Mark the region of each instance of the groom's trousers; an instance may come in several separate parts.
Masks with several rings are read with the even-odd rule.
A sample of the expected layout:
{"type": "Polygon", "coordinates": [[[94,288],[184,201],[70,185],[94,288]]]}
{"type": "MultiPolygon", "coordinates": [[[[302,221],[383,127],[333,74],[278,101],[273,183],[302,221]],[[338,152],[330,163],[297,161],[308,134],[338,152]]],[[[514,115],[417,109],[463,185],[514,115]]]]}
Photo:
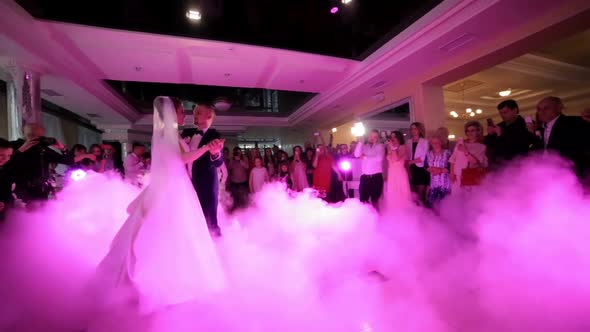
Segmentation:
{"type": "Polygon", "coordinates": [[[218,187],[214,185],[214,188],[203,188],[199,186],[195,186],[196,191],[208,226],[209,230],[213,232],[219,232],[218,219],[217,221],[218,193],[218,187]]]}

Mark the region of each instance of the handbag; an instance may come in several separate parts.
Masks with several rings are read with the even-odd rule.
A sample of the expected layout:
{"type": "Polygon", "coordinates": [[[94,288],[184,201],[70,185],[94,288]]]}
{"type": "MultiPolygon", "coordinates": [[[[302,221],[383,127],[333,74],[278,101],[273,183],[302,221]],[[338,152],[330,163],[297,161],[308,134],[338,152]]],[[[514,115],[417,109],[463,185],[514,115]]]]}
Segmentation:
{"type": "Polygon", "coordinates": [[[466,168],[462,170],[461,175],[461,186],[477,186],[481,184],[487,173],[486,168],[480,167],[473,168],[466,168]]]}

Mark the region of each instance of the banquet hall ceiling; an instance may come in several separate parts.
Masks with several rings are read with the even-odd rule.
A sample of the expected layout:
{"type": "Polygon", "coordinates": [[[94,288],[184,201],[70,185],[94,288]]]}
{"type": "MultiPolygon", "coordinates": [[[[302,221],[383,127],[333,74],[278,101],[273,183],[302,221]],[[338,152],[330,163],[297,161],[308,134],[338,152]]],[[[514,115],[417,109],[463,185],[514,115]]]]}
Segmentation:
{"type": "Polygon", "coordinates": [[[353,59],[362,59],[413,23],[443,0],[398,1],[386,0],[352,1],[344,5],[342,0],[182,0],[156,1],[130,0],[76,1],[17,0],[19,4],[35,17],[42,19],[125,30],[239,43],[286,49],[353,59]],[[184,14],[190,9],[199,10],[203,18],[197,23],[187,20],[184,14]],[[330,13],[333,7],[339,8],[335,14],[330,13]]]}
{"type": "Polygon", "coordinates": [[[414,3],[419,1],[394,1],[354,0],[345,7],[339,2],[341,10],[325,22],[313,17],[320,14],[296,7],[294,15],[308,12],[309,19],[299,20],[293,32],[280,30],[295,26],[278,9],[298,3],[303,8],[331,1],[271,1],[255,0],[267,7],[255,11],[277,9],[273,13],[264,12],[270,23],[280,17],[279,27],[256,30],[252,12],[244,12],[244,18],[223,19],[224,12],[239,1],[221,1],[219,13],[206,1],[191,6],[199,6],[203,13],[203,21],[189,26],[184,12],[190,4],[180,1],[145,1],[143,10],[141,2],[113,1],[88,2],[25,0],[0,2],[0,72],[16,65],[40,73],[42,99],[90,119],[99,126],[149,125],[151,121],[149,101],[156,93],[182,97],[187,104],[209,102],[217,96],[229,98],[237,108],[218,114],[217,123],[225,125],[283,127],[333,127],[357,118],[363,114],[388,109],[408,99],[411,106],[419,98],[421,84],[445,85],[537,49],[548,38],[558,39],[589,28],[590,3],[585,0],[564,0],[560,2],[542,2],[531,8],[529,0],[444,0],[424,15],[415,12],[410,21],[414,22],[398,34],[379,33],[387,42],[374,44],[365,35],[363,43],[382,46],[376,49],[366,48],[371,55],[358,60],[364,48],[350,34],[344,40],[359,46],[347,55],[331,56],[320,53],[336,54],[344,48],[328,22],[332,18],[345,27],[347,10],[352,10],[363,29],[374,31],[364,21],[369,14],[363,14],[363,7],[380,2],[383,13],[374,14],[377,25],[382,14],[393,18],[399,13],[388,10],[392,3],[414,3]],[[263,116],[265,94],[277,96],[279,109],[263,116]],[[222,23],[238,37],[253,38],[253,42],[225,37],[222,23]],[[172,3],[158,12],[153,3],[172,3]],[[498,15],[506,18],[502,24],[496,24],[498,15]],[[179,37],[183,32],[194,31],[187,37],[179,37]],[[271,40],[279,43],[272,45],[259,40],[271,40]],[[178,9],[174,20],[170,8],[178,9]],[[309,52],[286,50],[279,47],[304,50],[309,52]],[[210,39],[237,40],[241,43],[210,39]],[[275,47],[256,46],[254,42],[275,47]],[[99,23],[110,28],[89,25],[99,23]],[[178,30],[162,31],[161,27],[178,30]],[[526,18],[520,14],[526,9],[526,18]]]}

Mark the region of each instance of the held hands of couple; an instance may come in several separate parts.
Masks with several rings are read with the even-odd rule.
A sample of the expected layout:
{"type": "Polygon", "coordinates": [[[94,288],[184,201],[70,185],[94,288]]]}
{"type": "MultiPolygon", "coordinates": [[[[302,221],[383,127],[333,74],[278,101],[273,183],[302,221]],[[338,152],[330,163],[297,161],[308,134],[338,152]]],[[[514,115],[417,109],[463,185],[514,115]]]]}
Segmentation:
{"type": "Polygon", "coordinates": [[[225,140],[223,139],[216,139],[207,144],[207,146],[209,151],[212,155],[216,155],[220,153],[222,151],[225,140]]]}

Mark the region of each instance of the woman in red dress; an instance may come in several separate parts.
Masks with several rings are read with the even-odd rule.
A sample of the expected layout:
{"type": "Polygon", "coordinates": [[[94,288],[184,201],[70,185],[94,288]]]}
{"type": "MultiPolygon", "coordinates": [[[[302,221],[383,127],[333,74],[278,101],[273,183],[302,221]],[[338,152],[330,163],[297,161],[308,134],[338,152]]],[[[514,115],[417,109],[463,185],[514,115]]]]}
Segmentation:
{"type": "Polygon", "coordinates": [[[315,168],[313,176],[313,185],[314,189],[318,190],[320,194],[320,197],[324,197],[330,191],[331,179],[331,173],[334,166],[334,162],[332,157],[323,144],[317,144],[317,150],[313,164],[314,168],[315,168]]]}

